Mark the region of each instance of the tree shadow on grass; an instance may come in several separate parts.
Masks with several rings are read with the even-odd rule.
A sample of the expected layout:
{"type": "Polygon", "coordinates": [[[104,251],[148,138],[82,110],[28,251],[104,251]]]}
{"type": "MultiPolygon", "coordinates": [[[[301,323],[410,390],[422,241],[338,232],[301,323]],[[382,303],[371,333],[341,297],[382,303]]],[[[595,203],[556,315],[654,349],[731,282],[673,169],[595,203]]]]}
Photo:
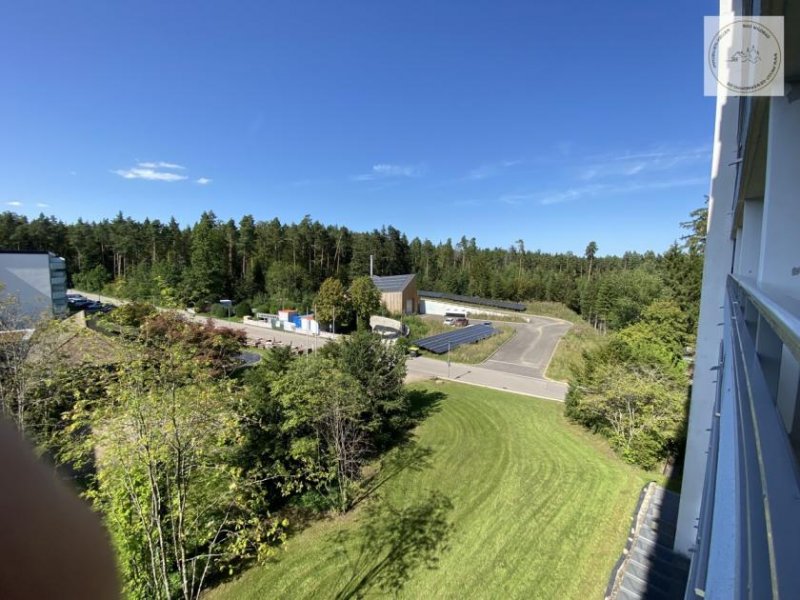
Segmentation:
{"type": "Polygon", "coordinates": [[[430,447],[421,445],[411,438],[403,445],[388,452],[382,459],[378,468],[374,474],[366,478],[361,484],[361,492],[353,502],[354,506],[375,495],[377,491],[387,483],[406,471],[419,472],[432,466],[431,458],[433,451],[430,447]]]}
{"type": "Polygon", "coordinates": [[[441,402],[447,397],[443,392],[423,389],[411,389],[407,391],[407,397],[409,404],[409,415],[411,422],[415,425],[419,423],[433,414],[439,411],[441,402]]]}
{"type": "Polygon", "coordinates": [[[431,491],[427,496],[407,506],[397,507],[384,498],[368,505],[358,528],[348,532],[342,532],[336,536],[336,556],[344,556],[347,562],[346,580],[333,596],[338,600],[361,598],[371,590],[379,590],[384,593],[398,593],[418,568],[436,569],[439,557],[448,547],[448,541],[453,529],[449,516],[453,508],[451,500],[441,492],[431,491]]]}

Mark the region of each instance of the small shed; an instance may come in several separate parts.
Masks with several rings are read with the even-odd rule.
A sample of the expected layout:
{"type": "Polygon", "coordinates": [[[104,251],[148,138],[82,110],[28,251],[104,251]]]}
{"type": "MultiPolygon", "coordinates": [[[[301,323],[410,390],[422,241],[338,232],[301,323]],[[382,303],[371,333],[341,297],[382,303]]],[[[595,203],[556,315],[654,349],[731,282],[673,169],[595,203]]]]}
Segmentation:
{"type": "Polygon", "coordinates": [[[290,309],[286,308],[278,311],[278,318],[280,321],[289,322],[293,321],[297,317],[298,313],[295,309],[290,309]]]}
{"type": "Polygon", "coordinates": [[[419,309],[419,296],[416,281],[416,277],[413,273],[404,275],[382,276],[371,276],[375,285],[381,293],[381,301],[391,313],[398,314],[416,314],[419,309]]]}

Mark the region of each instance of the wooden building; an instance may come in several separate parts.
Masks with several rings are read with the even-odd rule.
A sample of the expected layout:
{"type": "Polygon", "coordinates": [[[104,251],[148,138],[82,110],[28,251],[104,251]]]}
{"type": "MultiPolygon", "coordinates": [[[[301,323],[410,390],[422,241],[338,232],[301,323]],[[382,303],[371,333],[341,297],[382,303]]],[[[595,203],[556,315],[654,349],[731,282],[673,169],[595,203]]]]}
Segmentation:
{"type": "Polygon", "coordinates": [[[419,309],[419,297],[417,288],[416,277],[413,273],[404,275],[386,276],[372,276],[372,279],[378,289],[381,293],[381,301],[392,314],[416,314],[419,309]]]}

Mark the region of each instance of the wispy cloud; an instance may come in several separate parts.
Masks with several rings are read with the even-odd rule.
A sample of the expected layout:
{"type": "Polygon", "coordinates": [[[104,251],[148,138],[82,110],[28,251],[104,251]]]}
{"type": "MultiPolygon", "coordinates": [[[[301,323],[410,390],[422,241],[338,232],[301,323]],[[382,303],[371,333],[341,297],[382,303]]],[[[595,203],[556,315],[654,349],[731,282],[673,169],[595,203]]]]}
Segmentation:
{"type": "Polygon", "coordinates": [[[710,149],[706,147],[678,148],[662,149],[640,152],[626,152],[614,155],[597,156],[587,159],[588,165],[580,170],[580,179],[587,180],[610,177],[630,177],[643,173],[651,173],[662,172],[679,168],[698,165],[709,160],[710,156],[710,149]]]}
{"type": "Polygon", "coordinates": [[[36,207],[41,208],[48,208],[49,206],[49,204],[38,202],[37,204],[36,202],[36,207]]]}
{"type": "Polygon", "coordinates": [[[550,205],[573,201],[589,197],[606,196],[614,194],[625,194],[646,191],[653,191],[705,184],[709,180],[704,177],[635,182],[619,184],[607,184],[599,183],[573,187],[558,191],[554,191],[531,195],[530,199],[536,200],[543,205],[550,205]]]}
{"type": "Polygon", "coordinates": [[[139,179],[153,181],[174,182],[189,179],[186,175],[177,172],[185,169],[185,167],[174,163],[164,162],[138,162],[135,166],[128,169],[121,169],[113,170],[112,173],[116,174],[126,179],[139,179]]]}
{"type": "Polygon", "coordinates": [[[371,181],[379,179],[398,178],[412,178],[419,177],[424,174],[424,169],[418,165],[406,165],[383,163],[372,165],[372,168],[370,172],[353,176],[351,179],[355,181],[371,181]]]}
{"type": "Polygon", "coordinates": [[[16,207],[20,207],[23,205],[22,202],[16,201],[10,201],[6,202],[6,205],[16,207]]]}
{"type": "Polygon", "coordinates": [[[196,179],[196,183],[200,185],[206,185],[210,184],[213,180],[209,178],[203,177],[199,177],[201,178],[196,179]]]}
{"type": "Polygon", "coordinates": [[[154,169],[138,167],[124,170],[114,170],[112,172],[126,179],[140,179],[154,181],[158,181],[173,182],[187,179],[187,176],[169,172],[158,171],[154,169]]]}
{"type": "Polygon", "coordinates": [[[480,180],[496,176],[502,173],[503,170],[516,166],[522,163],[523,161],[519,159],[514,160],[509,160],[493,163],[487,163],[479,166],[468,173],[466,179],[471,180],[480,180]]]}
{"type": "Polygon", "coordinates": [[[158,161],[160,162],[139,162],[138,166],[145,168],[160,169],[183,170],[186,168],[181,165],[173,163],[158,161]]]}

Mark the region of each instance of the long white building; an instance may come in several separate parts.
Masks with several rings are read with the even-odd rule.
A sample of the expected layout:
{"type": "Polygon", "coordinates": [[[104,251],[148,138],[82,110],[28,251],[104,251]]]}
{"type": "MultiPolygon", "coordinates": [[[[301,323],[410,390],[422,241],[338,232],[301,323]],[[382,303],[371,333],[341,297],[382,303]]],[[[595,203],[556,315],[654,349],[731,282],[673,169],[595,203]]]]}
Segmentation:
{"type": "Polygon", "coordinates": [[[721,1],[721,16],[784,16],[786,97],[718,97],[709,206],[709,220],[696,359],[675,550],[692,558],[685,598],[800,598],[800,493],[798,461],[800,454],[800,412],[798,408],[800,375],[800,0],[721,1]]]}
{"type": "Polygon", "coordinates": [[[66,284],[66,267],[64,259],[48,252],[0,251],[0,297],[6,317],[7,326],[20,328],[29,327],[42,318],[65,315],[67,311],[66,284]]]}

